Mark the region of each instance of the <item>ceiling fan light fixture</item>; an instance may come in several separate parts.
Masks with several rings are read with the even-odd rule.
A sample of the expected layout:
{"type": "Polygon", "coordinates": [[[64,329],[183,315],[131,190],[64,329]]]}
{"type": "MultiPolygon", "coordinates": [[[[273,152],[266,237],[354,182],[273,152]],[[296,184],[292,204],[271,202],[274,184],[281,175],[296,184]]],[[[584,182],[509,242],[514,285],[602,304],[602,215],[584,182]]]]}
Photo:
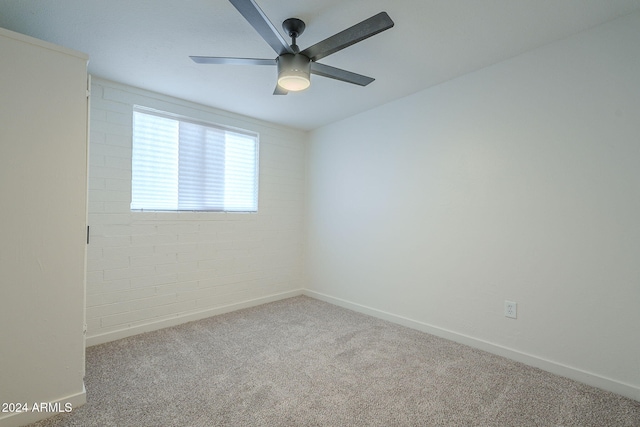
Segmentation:
{"type": "Polygon", "coordinates": [[[278,85],[284,89],[288,91],[301,91],[306,89],[310,86],[310,82],[309,77],[305,76],[289,74],[282,76],[278,79],[278,85]]]}
{"type": "Polygon", "coordinates": [[[301,91],[307,89],[310,85],[310,61],[308,57],[300,54],[283,54],[278,57],[277,66],[278,64],[278,85],[288,91],[301,91]]]}

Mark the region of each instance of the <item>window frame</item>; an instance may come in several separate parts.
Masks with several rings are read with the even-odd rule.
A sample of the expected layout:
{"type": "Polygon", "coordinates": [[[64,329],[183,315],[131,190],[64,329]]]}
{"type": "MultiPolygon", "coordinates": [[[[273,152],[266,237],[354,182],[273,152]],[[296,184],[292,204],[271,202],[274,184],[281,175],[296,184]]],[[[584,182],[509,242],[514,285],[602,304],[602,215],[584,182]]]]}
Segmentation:
{"type": "MultiPolygon", "coordinates": [[[[259,209],[259,203],[260,185],[259,181],[260,175],[260,136],[258,132],[236,127],[212,122],[144,106],[138,105],[134,105],[132,110],[131,169],[132,173],[131,178],[131,183],[130,212],[134,213],[151,212],[186,213],[258,213],[259,209]],[[135,113],[139,113],[177,121],[231,133],[239,135],[243,135],[254,139],[255,143],[255,210],[243,209],[227,209],[224,207],[221,209],[169,209],[147,208],[131,208],[133,201],[133,165],[134,159],[133,155],[135,127],[135,113]]],[[[177,184],[179,187],[180,183],[178,178],[177,184]]],[[[178,148],[181,142],[178,139],[178,148]]]]}

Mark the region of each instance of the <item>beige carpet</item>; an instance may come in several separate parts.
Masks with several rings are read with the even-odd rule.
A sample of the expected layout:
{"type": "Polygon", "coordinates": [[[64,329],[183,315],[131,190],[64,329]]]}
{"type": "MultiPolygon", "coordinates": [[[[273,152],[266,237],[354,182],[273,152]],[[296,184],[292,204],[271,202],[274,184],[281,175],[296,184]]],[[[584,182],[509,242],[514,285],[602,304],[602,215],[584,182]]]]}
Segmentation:
{"type": "Polygon", "coordinates": [[[87,348],[86,388],[88,403],[69,414],[61,414],[33,426],[433,426],[640,426],[640,403],[468,347],[306,297],[298,297],[87,348]]]}

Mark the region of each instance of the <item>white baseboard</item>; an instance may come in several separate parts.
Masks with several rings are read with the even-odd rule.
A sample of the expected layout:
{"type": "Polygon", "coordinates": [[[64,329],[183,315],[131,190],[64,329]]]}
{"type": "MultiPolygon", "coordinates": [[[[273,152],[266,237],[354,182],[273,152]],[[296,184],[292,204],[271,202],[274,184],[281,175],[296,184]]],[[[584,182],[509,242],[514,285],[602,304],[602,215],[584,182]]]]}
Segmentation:
{"type": "Polygon", "coordinates": [[[332,304],[388,321],[437,336],[472,347],[535,367],[554,374],[575,380],[582,383],[640,401],[640,388],[635,386],[588,372],[556,362],[525,353],[486,341],[394,314],[310,290],[304,289],[303,294],[332,304]]]}
{"type": "MultiPolygon", "coordinates": [[[[408,318],[307,289],[296,290],[245,301],[159,321],[97,335],[87,337],[86,342],[87,347],[104,343],[131,336],[234,311],[301,295],[305,295],[314,298],[339,306],[450,340],[535,367],[540,369],[636,400],[640,401],[640,388],[633,385],[608,378],[573,367],[525,353],[496,344],[408,318]]],[[[0,418],[0,427],[7,427],[3,423],[4,418],[0,418]]]]}
{"type": "Polygon", "coordinates": [[[209,317],[259,305],[301,295],[304,293],[302,289],[295,290],[227,305],[210,309],[190,313],[158,321],[121,329],[98,335],[88,336],[85,342],[86,347],[88,347],[112,341],[143,333],[157,330],[189,322],[203,319],[209,317]]]}
{"type": "Polygon", "coordinates": [[[29,409],[27,412],[10,413],[5,416],[0,416],[0,427],[15,427],[27,425],[53,416],[59,413],[69,410],[73,411],[86,403],[86,390],[83,383],[83,388],[81,392],[48,402],[20,402],[26,404],[29,409]],[[58,412],[49,412],[37,410],[33,410],[35,405],[39,406],[40,404],[47,405],[51,408],[58,408],[58,412]]]}

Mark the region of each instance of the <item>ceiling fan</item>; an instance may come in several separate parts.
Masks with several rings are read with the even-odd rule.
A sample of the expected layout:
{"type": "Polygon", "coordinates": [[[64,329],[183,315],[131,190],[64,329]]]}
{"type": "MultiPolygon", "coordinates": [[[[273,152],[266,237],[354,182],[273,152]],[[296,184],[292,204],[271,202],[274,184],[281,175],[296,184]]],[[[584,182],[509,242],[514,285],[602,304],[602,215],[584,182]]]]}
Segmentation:
{"type": "Polygon", "coordinates": [[[372,78],[323,64],[316,61],[381,32],[393,27],[394,23],[386,12],[382,12],[301,51],[296,42],[305,29],[305,24],[302,20],[295,18],[286,19],[281,26],[293,41],[288,44],[259,7],[254,0],[229,0],[233,5],[273,49],[279,55],[274,59],[238,58],[223,57],[189,56],[193,61],[200,64],[261,65],[278,65],[278,82],[273,95],[285,95],[290,91],[298,91],[303,90],[310,86],[310,73],[358,85],[365,86],[374,81],[372,78]]]}

